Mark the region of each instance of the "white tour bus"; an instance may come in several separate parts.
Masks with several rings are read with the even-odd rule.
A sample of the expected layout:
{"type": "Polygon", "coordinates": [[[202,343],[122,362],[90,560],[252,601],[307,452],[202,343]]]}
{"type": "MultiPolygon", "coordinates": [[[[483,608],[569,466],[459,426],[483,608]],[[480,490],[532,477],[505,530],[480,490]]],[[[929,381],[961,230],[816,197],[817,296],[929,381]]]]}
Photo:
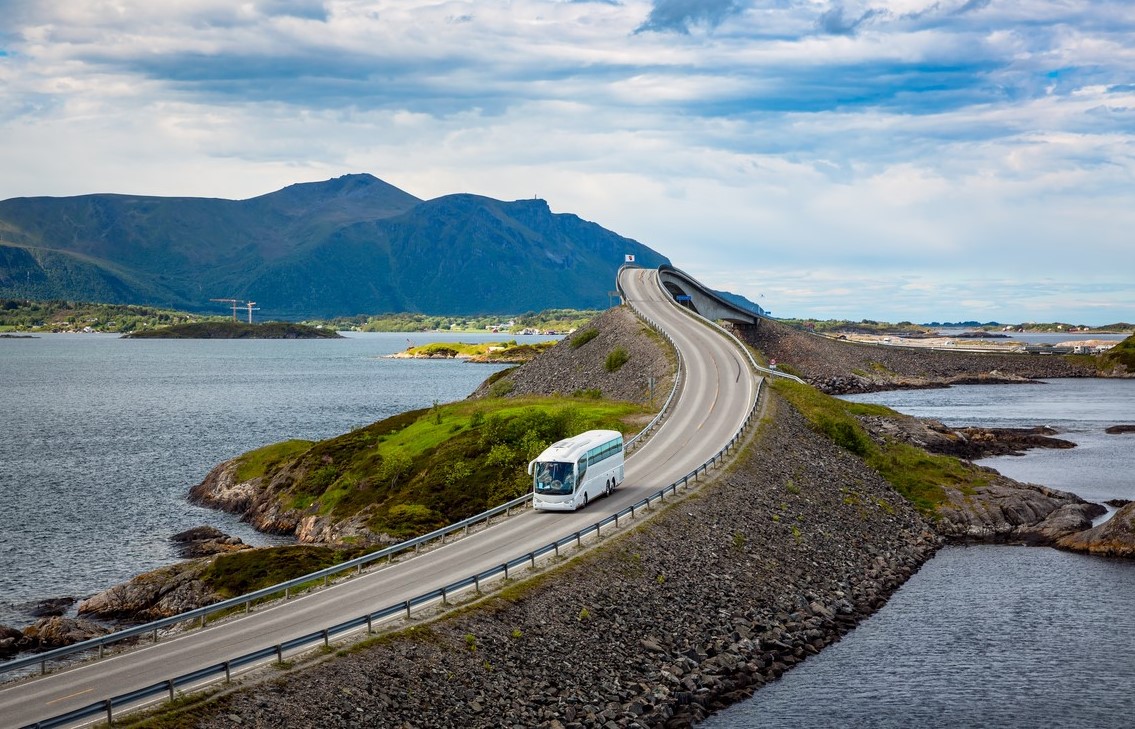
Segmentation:
{"type": "Polygon", "coordinates": [[[622,433],[612,430],[591,430],[552,444],[529,464],[528,473],[534,477],[533,506],[539,510],[574,510],[586,505],[592,499],[610,493],[624,480],[624,454],[622,433]]]}

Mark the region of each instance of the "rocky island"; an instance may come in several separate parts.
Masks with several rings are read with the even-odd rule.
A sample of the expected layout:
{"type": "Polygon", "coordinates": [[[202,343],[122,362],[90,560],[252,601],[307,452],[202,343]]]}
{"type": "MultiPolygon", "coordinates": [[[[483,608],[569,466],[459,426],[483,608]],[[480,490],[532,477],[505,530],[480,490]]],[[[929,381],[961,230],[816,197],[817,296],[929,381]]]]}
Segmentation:
{"type": "Polygon", "coordinates": [[[193,322],[137,331],[125,335],[121,338],[138,339],[142,338],[151,339],[159,338],[176,339],[333,339],[343,337],[337,331],[287,322],[269,322],[254,324],[238,322],[193,322]]]}

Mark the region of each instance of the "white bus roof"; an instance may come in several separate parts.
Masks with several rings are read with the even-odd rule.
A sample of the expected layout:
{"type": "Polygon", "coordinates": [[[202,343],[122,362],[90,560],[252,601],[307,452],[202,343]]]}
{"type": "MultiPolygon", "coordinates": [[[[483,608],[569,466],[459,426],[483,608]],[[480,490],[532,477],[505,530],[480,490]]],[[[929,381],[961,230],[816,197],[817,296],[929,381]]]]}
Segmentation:
{"type": "Polygon", "coordinates": [[[590,430],[552,444],[541,453],[535,460],[543,462],[552,461],[574,462],[589,450],[597,446],[617,438],[622,438],[622,434],[615,430],[590,430]]]}

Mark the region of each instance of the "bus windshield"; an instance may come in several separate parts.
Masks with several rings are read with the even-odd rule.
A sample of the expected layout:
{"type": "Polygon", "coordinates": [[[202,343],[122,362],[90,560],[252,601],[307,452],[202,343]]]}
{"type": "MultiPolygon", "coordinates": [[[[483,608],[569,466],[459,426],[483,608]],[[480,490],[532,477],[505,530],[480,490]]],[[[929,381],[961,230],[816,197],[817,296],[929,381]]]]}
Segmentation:
{"type": "Polygon", "coordinates": [[[535,492],[547,495],[567,495],[573,492],[575,483],[574,474],[574,464],[569,462],[536,462],[535,467],[535,492]]]}

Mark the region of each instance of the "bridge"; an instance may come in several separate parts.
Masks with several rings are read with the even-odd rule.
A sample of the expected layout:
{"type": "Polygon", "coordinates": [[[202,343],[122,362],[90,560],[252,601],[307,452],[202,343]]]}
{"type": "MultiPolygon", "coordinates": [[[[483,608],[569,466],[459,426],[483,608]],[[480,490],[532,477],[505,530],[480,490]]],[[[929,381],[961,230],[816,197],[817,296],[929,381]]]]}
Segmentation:
{"type": "MultiPolygon", "coordinates": [[[[246,669],[285,657],[285,650],[309,649],[326,642],[330,635],[371,630],[372,622],[409,616],[412,607],[442,605],[454,591],[480,589],[482,582],[521,568],[599,534],[601,528],[630,521],[722,459],[752,420],[762,380],[755,363],[736,339],[676,306],[674,286],[691,298],[684,302],[711,317],[732,319],[746,315],[677,269],[662,271],[623,267],[616,283],[625,302],[668,337],[679,355],[679,375],[668,414],[647,441],[627,457],[624,483],[615,493],[576,513],[536,512],[529,509],[492,526],[437,545],[421,555],[369,569],[330,586],[223,621],[177,634],[158,643],[156,627],[153,642],[118,654],[29,678],[0,689],[0,727],[45,726],[78,726],[111,719],[116,714],[160,701],[246,669]]],[[[35,657],[0,666],[3,671],[16,663],[35,664],[35,657]]]]}
{"type": "Polygon", "coordinates": [[[706,287],[687,273],[669,265],[663,265],[658,270],[658,277],[663,287],[674,297],[676,302],[711,320],[722,320],[746,324],[755,324],[758,318],[768,316],[767,312],[755,304],[750,308],[728,299],[721,294],[706,287]]]}

